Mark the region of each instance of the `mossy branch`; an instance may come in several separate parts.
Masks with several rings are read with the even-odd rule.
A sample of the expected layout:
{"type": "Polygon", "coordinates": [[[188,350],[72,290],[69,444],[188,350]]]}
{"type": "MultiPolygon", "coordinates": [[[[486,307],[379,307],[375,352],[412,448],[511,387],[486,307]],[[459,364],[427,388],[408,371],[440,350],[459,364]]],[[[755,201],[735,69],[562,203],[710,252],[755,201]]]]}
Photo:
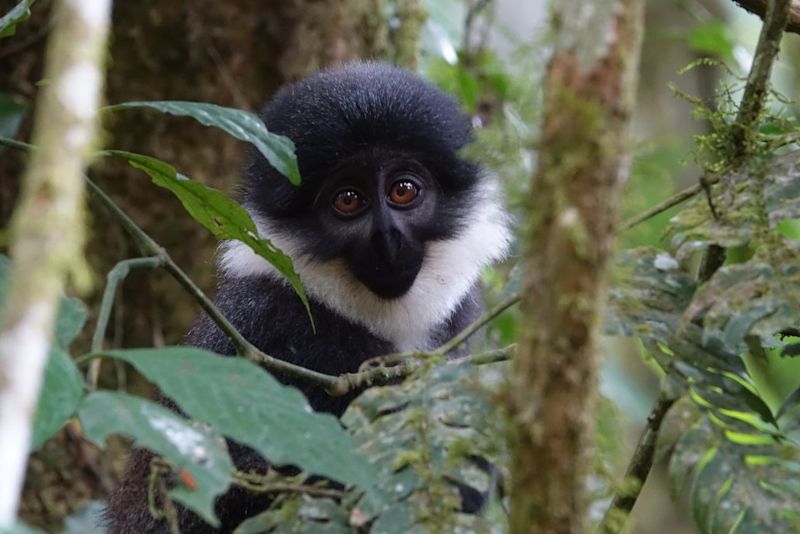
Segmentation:
{"type": "MultiPolygon", "coordinates": [[[[760,17],[765,20],[769,2],[768,0],[732,0],[738,5],[747,11],[760,17]]],[[[800,34],[800,1],[794,0],[789,7],[788,21],[786,26],[785,31],[793,33],[800,34]]]]}
{"type": "Polygon", "coordinates": [[[396,15],[399,22],[397,27],[392,33],[392,42],[394,50],[394,60],[396,64],[414,72],[419,66],[419,62],[421,43],[421,33],[428,16],[423,0],[396,0],[396,15]]]}
{"type": "Polygon", "coordinates": [[[658,435],[664,418],[677,399],[663,387],[661,392],[654,405],[647,419],[646,423],[625,473],[625,481],[634,480],[638,482],[633,486],[633,490],[615,495],[598,528],[600,534],[620,532],[627,516],[634,507],[653,464],[658,435]]]}
{"type": "Polygon", "coordinates": [[[792,4],[792,0],[772,0],[768,5],[759,37],[752,65],[747,80],[738,113],[729,133],[729,139],[733,147],[734,160],[730,163],[740,163],[749,155],[750,140],[757,132],[758,125],[769,91],[769,81],[774,63],[780,48],[780,43],[789,18],[789,10],[792,4]]]}

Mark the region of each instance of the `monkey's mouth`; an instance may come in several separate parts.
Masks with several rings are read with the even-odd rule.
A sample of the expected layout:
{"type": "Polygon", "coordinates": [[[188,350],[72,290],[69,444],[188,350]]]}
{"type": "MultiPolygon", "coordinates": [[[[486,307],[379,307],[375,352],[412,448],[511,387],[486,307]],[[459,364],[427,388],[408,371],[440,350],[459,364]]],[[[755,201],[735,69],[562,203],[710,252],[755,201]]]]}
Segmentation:
{"type": "Polygon", "coordinates": [[[411,265],[385,264],[374,262],[368,268],[356,270],[355,274],[358,280],[365,285],[368,289],[379,297],[387,300],[399,298],[406,294],[413,285],[421,266],[421,262],[415,262],[411,265]]]}

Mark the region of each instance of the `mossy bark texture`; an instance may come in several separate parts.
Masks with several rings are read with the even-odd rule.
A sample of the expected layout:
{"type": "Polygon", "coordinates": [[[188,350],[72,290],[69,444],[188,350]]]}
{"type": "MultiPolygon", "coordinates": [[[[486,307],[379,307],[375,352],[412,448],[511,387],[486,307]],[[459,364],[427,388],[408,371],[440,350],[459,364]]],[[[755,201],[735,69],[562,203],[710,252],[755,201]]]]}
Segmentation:
{"type": "Polygon", "coordinates": [[[529,225],[525,237],[526,271],[523,296],[524,329],[512,374],[509,397],[512,467],[510,524],[512,533],[578,533],[584,531],[587,504],[585,487],[591,453],[597,374],[599,364],[598,337],[603,308],[608,265],[614,249],[620,188],[628,172],[628,127],[634,102],[643,0],[566,0],[553,3],[552,22],[556,45],[546,73],[543,123],[538,151],[538,167],[532,184],[529,225]]]}

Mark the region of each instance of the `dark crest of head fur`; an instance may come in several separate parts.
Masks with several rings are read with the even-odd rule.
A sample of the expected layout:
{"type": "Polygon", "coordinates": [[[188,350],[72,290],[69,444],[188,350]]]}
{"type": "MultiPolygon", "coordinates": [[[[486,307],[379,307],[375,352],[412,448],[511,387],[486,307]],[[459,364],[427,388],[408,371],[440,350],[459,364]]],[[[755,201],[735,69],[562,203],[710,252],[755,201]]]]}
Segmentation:
{"type": "Polygon", "coordinates": [[[246,170],[245,196],[265,215],[276,217],[291,215],[309,204],[319,184],[340,162],[366,148],[379,148],[404,154],[417,159],[433,173],[442,188],[454,195],[472,187],[478,178],[478,166],[458,156],[459,151],[472,140],[472,131],[469,119],[460,110],[455,100],[424,80],[405,70],[376,62],[358,62],[322,71],[281,90],[264,109],[261,116],[270,131],[288,137],[295,143],[302,183],[300,188],[293,186],[258,153],[254,153],[246,170]]]}

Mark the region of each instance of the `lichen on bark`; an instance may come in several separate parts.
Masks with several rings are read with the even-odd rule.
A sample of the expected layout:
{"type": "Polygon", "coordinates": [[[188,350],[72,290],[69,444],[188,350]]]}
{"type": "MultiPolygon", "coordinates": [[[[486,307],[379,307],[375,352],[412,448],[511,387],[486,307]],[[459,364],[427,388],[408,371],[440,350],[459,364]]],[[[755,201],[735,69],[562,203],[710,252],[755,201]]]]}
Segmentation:
{"type": "Polygon", "coordinates": [[[510,442],[512,450],[510,532],[578,533],[585,529],[586,501],[585,483],[588,470],[599,360],[597,340],[604,299],[607,266],[614,247],[620,187],[627,174],[628,125],[633,106],[643,5],[641,0],[606,0],[601,9],[595,2],[573,0],[553,4],[552,25],[557,34],[545,81],[544,119],[539,145],[539,161],[530,196],[530,221],[524,237],[526,270],[523,288],[524,328],[511,379],[508,400],[510,419],[510,442]]]}

